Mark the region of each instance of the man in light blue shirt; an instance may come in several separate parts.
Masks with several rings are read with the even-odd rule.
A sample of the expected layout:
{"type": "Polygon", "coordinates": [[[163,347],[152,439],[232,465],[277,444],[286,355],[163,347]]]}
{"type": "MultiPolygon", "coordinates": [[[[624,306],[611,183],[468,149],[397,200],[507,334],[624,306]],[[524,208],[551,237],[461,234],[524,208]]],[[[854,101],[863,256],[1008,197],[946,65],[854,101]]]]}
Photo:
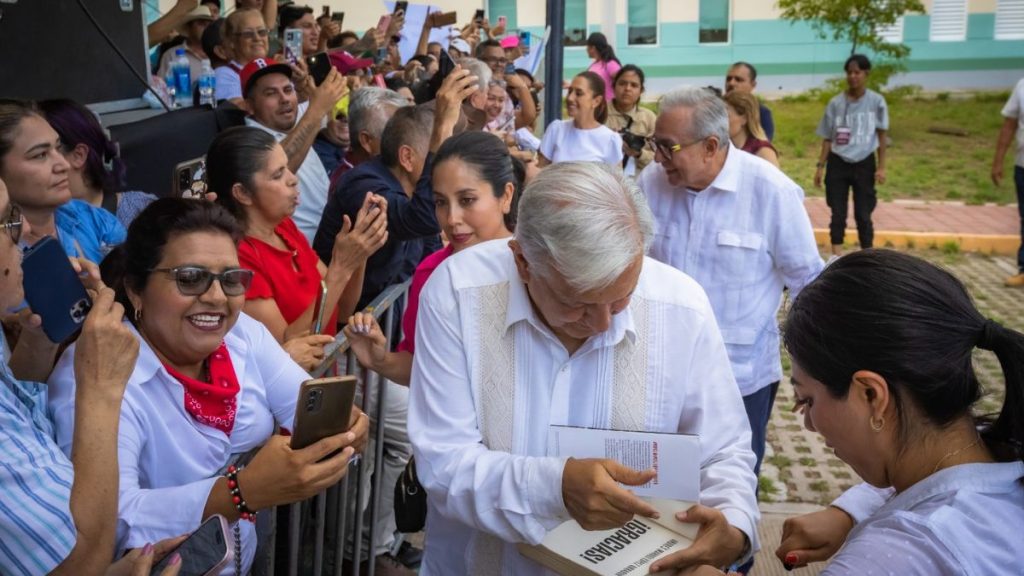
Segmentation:
{"type": "Polygon", "coordinates": [[[681,88],[663,96],[653,138],[656,164],[648,165],[637,181],[647,197],[658,224],[650,256],[679,269],[697,281],[706,292],[719,325],[751,425],[753,450],[757,458],[754,473],[758,472],[764,452],[766,427],[782,373],[776,317],[784,287],[794,296],[823,269],[807,213],[802,206],[803,190],[772,164],[730,145],[728,112],[722,100],[706,88],[681,88]]]}

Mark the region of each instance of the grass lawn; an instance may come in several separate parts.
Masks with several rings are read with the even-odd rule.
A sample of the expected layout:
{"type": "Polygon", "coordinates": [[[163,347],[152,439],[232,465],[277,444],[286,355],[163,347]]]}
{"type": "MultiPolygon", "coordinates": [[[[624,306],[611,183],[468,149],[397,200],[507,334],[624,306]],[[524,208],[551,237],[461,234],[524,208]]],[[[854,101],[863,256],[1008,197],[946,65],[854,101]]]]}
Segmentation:
{"type": "MultiPolygon", "coordinates": [[[[988,93],[956,99],[941,96],[936,99],[909,98],[889,101],[891,145],[888,152],[886,184],[878,187],[879,199],[957,200],[975,204],[992,202],[1003,204],[1016,202],[1013,181],[1013,144],[1004,161],[1006,172],[1002,185],[996,188],[989,178],[997,135],[1003,121],[1000,111],[1009,93],[988,93]],[[967,137],[929,133],[931,127],[950,128],[968,131],[967,137]]],[[[813,178],[821,141],[814,133],[824,108],[821,102],[798,97],[767,103],[772,110],[776,126],[775,143],[783,170],[805,189],[807,195],[823,196],[823,190],[813,187],[813,178]]]]}

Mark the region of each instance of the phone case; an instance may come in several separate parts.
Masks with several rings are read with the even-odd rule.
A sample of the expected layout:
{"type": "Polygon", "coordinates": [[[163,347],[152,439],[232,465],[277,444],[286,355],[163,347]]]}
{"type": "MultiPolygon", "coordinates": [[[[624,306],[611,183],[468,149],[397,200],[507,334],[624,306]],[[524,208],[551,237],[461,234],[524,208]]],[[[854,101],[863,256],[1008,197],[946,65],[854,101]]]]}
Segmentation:
{"type": "Polygon", "coordinates": [[[25,255],[22,263],[25,297],[33,312],[42,318],[42,327],[46,335],[52,342],[61,343],[79,331],[91,307],[92,302],[59,241],[52,237],[47,237],[34,245],[25,255]]]}
{"type": "MultiPolygon", "coordinates": [[[[234,561],[234,539],[226,518],[218,513],[207,518],[175,551],[181,555],[181,567],[179,575],[216,576],[234,561]]],[[[160,562],[153,566],[149,576],[158,576],[168,564],[173,553],[167,554],[160,562]]]]}
{"type": "Polygon", "coordinates": [[[339,376],[307,380],[301,385],[296,405],[296,409],[291,439],[291,447],[296,450],[304,448],[324,438],[347,431],[350,426],[349,419],[354,398],[357,380],[354,375],[339,376]]]}

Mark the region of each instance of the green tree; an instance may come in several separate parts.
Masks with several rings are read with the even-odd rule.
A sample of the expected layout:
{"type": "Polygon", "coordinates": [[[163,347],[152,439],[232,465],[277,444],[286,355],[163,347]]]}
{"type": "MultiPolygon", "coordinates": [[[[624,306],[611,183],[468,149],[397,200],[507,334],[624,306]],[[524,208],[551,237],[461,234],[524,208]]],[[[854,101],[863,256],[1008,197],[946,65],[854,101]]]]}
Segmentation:
{"type": "Polygon", "coordinates": [[[877,31],[895,23],[899,17],[909,12],[924,12],[924,6],[920,0],[778,0],[782,18],[792,22],[807,21],[822,39],[830,38],[835,41],[847,41],[851,43],[851,55],[858,52],[858,48],[867,47],[873,52],[889,59],[898,66],[910,54],[910,48],[901,43],[889,43],[882,38],[877,31]]]}

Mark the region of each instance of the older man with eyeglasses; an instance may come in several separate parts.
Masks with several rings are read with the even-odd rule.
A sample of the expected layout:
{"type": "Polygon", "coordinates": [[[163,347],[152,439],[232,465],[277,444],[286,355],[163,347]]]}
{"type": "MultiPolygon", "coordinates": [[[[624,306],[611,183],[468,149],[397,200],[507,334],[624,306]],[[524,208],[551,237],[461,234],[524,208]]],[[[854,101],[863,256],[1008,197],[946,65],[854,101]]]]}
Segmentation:
{"type": "Polygon", "coordinates": [[[692,276],[707,293],[721,330],[752,429],[752,447],[757,457],[756,474],[764,454],[766,427],[782,373],[776,317],[784,287],[794,296],[824,268],[803,203],[803,190],[776,167],[753,155],[743,153],[730,144],[728,112],[722,99],[706,88],[680,88],[663,96],[654,134],[649,143],[655,151],[656,164],[648,165],[638,180],[658,221],[658,233],[649,255],[692,276]]]}

